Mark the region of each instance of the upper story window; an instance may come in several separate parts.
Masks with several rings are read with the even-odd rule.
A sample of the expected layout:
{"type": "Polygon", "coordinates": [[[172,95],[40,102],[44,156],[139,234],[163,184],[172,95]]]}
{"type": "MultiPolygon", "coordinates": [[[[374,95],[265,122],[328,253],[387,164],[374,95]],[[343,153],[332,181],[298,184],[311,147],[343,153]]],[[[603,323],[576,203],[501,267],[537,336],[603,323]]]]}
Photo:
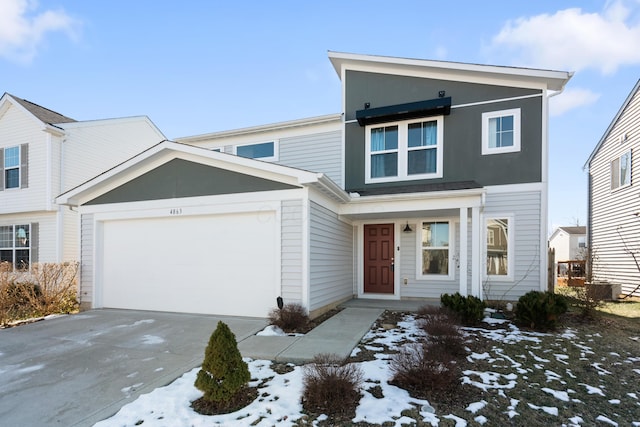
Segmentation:
{"type": "Polygon", "coordinates": [[[482,113],[482,154],[484,155],[517,152],[521,150],[521,142],[520,109],[514,109],[482,113]]]}
{"type": "Polygon", "coordinates": [[[438,178],[442,176],[443,116],[433,118],[372,125],[366,127],[366,177],[365,182],[369,183],[421,179],[438,178]]]}
{"type": "Polygon", "coordinates": [[[9,147],[4,149],[4,189],[20,188],[20,149],[19,145],[14,147],[9,147]]]}
{"type": "Polygon", "coordinates": [[[277,161],[277,146],[276,141],[269,141],[271,142],[258,143],[254,144],[240,145],[235,146],[235,154],[239,156],[248,158],[264,160],[269,161],[277,161]]]}
{"type": "Polygon", "coordinates": [[[614,190],[620,187],[627,186],[631,184],[631,150],[624,152],[621,156],[614,159],[611,163],[611,189],[614,190]]]}
{"type": "Polygon", "coordinates": [[[0,263],[7,262],[13,265],[13,268],[21,270],[28,269],[30,262],[30,245],[31,229],[29,224],[23,224],[19,225],[0,226],[0,263]]]}

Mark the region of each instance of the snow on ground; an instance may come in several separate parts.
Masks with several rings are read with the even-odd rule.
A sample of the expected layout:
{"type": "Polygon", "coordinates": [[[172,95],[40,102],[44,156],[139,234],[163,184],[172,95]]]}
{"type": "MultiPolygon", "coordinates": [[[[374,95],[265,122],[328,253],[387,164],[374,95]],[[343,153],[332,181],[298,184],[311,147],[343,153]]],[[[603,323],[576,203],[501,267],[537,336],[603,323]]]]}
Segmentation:
{"type": "MultiPolygon", "coordinates": [[[[479,388],[487,392],[492,391],[505,401],[503,413],[512,418],[521,416],[519,410],[534,410],[542,416],[559,417],[559,408],[568,404],[582,404],[581,398],[591,395],[603,396],[611,406],[612,414],[600,414],[595,420],[584,421],[584,414],[578,413],[564,421],[558,420],[558,425],[581,426],[594,421],[611,425],[619,425],[614,421],[616,408],[621,406],[621,400],[608,398],[600,387],[584,383],[578,383],[583,389],[576,391],[565,386],[564,374],[574,380],[575,376],[568,367],[565,372],[556,372],[544,367],[552,360],[569,365],[569,356],[558,351],[544,348],[540,339],[551,335],[521,331],[512,323],[504,329],[463,328],[468,333],[483,337],[496,343],[489,353],[470,353],[467,359],[471,364],[482,363],[513,369],[511,373],[501,373],[488,370],[467,370],[463,372],[462,382],[479,388]],[[507,396],[521,380],[527,383],[532,368],[514,359],[529,360],[530,365],[544,373],[547,383],[537,385],[542,394],[557,402],[557,406],[535,402],[524,402],[507,396]],[[505,354],[503,347],[520,342],[530,343],[527,355],[510,357],[505,354]]],[[[259,397],[250,405],[234,413],[215,416],[203,416],[191,409],[190,403],[203,395],[193,386],[199,367],[186,373],[169,385],[155,390],[126,405],[111,418],[97,423],[94,427],[114,427],[142,425],[148,427],[172,425],[176,427],[199,426],[294,426],[304,415],[300,400],[303,390],[303,367],[291,365],[291,372],[279,374],[275,372],[270,361],[246,359],[251,373],[251,386],[262,384],[259,397]]],[[[458,414],[438,414],[430,402],[412,397],[404,390],[389,384],[391,376],[389,361],[392,356],[382,351],[385,347],[393,350],[424,335],[412,316],[407,316],[395,328],[388,330],[372,330],[362,337],[367,349],[378,352],[374,360],[359,363],[363,375],[362,396],[353,421],[397,426],[415,424],[416,420],[403,414],[404,410],[416,409],[425,425],[439,426],[441,420],[451,420],[458,426],[465,426],[469,423],[458,414]],[[371,391],[375,387],[385,398],[376,398],[371,391]]],[[[576,346],[579,350],[581,360],[593,353],[592,349],[578,340],[577,331],[568,329],[555,337],[567,347],[576,346]]],[[[491,425],[491,420],[481,413],[489,405],[485,399],[470,404],[464,409],[468,419],[482,425],[491,425]]],[[[270,326],[259,334],[266,336],[277,336],[284,333],[270,326]]],[[[604,376],[610,373],[597,361],[590,366],[604,376]]],[[[627,393],[627,397],[637,402],[640,392],[636,390],[627,393]]],[[[632,356],[625,363],[638,363],[632,356]]],[[[313,425],[328,418],[322,415],[313,425]]],[[[360,350],[356,347],[351,356],[356,356],[360,350]]],[[[640,427],[640,419],[631,423],[640,427]]],[[[153,341],[156,337],[147,337],[145,341],[153,341]]],[[[494,325],[497,320],[486,318],[494,325]]],[[[132,390],[122,390],[126,395],[132,390]]]]}

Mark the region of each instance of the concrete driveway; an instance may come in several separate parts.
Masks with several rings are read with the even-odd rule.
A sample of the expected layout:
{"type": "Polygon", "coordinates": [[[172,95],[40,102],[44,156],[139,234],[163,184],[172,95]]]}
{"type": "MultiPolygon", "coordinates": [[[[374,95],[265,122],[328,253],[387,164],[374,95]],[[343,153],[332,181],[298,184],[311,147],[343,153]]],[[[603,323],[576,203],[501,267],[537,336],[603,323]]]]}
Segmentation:
{"type": "Polygon", "coordinates": [[[206,345],[219,320],[228,324],[239,342],[265,327],[267,321],[260,319],[103,309],[51,319],[0,331],[0,424],[10,426],[89,426],[114,414],[125,404],[136,399],[140,395],[171,382],[184,373],[202,363],[206,345]]]}

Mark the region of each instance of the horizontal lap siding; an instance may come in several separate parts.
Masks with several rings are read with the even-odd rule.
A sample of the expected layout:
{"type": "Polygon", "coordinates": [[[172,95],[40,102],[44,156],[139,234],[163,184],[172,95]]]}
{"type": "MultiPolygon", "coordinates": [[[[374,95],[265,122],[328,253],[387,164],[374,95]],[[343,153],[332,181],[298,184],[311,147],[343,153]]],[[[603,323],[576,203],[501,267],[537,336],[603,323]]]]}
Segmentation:
{"type": "MultiPolygon", "coordinates": [[[[496,214],[511,214],[515,223],[515,231],[511,225],[509,231],[514,233],[515,246],[514,253],[514,272],[513,281],[504,282],[483,278],[483,292],[485,299],[516,300],[521,296],[532,290],[540,290],[540,277],[541,211],[541,191],[527,191],[525,192],[503,193],[487,193],[486,202],[483,212],[485,216],[492,216],[496,214]]],[[[484,261],[482,269],[487,267],[484,261]]]]}
{"type": "Polygon", "coordinates": [[[81,254],[80,277],[80,302],[83,309],[92,307],[94,292],[94,274],[95,270],[94,249],[94,219],[92,214],[83,214],[81,217],[81,235],[80,250],[81,254]]]}
{"type": "Polygon", "coordinates": [[[310,212],[311,218],[310,237],[310,311],[316,310],[350,297],[353,295],[353,227],[339,219],[337,214],[311,201],[310,212]]]}
{"type": "Polygon", "coordinates": [[[290,200],[282,202],[281,257],[281,295],[286,302],[290,302],[303,303],[302,285],[303,283],[303,255],[302,222],[303,209],[302,200],[290,200]]]}
{"type": "Polygon", "coordinates": [[[280,157],[277,163],[314,172],[319,172],[323,173],[340,186],[342,185],[342,171],[341,167],[342,163],[341,152],[342,136],[341,131],[328,132],[280,139],[280,157]]]}
{"type": "MultiPolygon", "coordinates": [[[[640,261],[640,217],[635,215],[640,209],[640,198],[638,194],[640,159],[640,94],[636,93],[610,132],[589,166],[592,188],[592,215],[590,232],[593,257],[593,277],[595,281],[604,281],[622,285],[622,293],[631,293],[640,283],[640,272],[630,252],[640,261]],[[611,161],[630,149],[632,150],[631,185],[611,191],[611,161]],[[624,142],[620,142],[620,137],[626,133],[628,139],[624,142]]],[[[635,295],[640,295],[637,290],[635,295]]]]}

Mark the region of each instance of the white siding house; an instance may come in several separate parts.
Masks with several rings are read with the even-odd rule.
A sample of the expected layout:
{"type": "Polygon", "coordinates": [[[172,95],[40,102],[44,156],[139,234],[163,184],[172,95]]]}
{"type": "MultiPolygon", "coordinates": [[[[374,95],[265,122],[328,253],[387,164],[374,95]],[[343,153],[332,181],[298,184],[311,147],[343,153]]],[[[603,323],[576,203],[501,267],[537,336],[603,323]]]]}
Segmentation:
{"type": "Polygon", "coordinates": [[[588,236],[588,244],[593,254],[590,267],[594,281],[621,285],[622,293],[640,295],[640,271],[635,261],[640,261],[640,185],[638,172],[640,168],[640,81],[638,81],[625,101],[591,154],[585,165],[589,175],[588,236]]]}
{"type": "Polygon", "coordinates": [[[55,197],[166,138],[147,117],[86,121],[77,121],[23,99],[5,93],[0,99],[0,237],[0,261],[12,262],[17,268],[33,262],[60,262],[80,259],[78,248],[78,234],[79,226],[77,212],[54,203],[55,197]]]}

